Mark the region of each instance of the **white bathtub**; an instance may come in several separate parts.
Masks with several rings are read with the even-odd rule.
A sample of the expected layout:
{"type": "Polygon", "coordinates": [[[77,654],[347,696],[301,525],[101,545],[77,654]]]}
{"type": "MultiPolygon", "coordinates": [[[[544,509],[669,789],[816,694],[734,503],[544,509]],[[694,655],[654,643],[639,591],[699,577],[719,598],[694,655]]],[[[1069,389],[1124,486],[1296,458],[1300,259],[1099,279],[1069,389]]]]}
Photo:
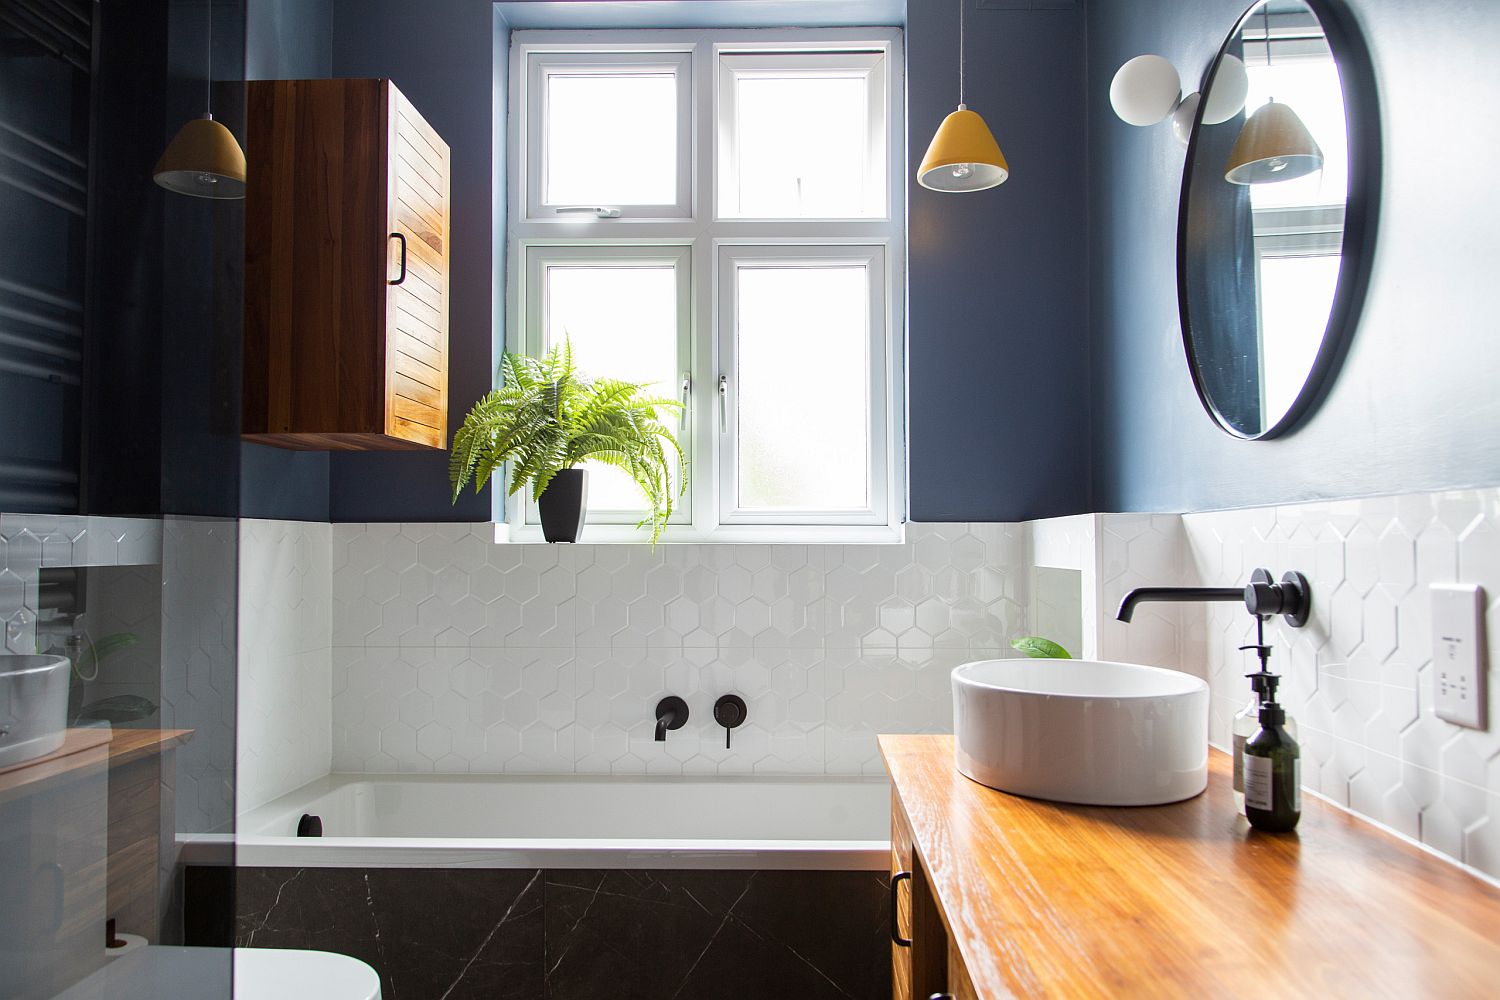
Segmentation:
{"type": "Polygon", "coordinates": [[[889,863],[889,783],[883,779],[777,778],[715,778],[329,775],[239,817],[235,864],[251,867],[360,867],[627,868],[886,870],[889,863]],[[322,818],[322,838],[294,836],[303,813],[322,818]]]}

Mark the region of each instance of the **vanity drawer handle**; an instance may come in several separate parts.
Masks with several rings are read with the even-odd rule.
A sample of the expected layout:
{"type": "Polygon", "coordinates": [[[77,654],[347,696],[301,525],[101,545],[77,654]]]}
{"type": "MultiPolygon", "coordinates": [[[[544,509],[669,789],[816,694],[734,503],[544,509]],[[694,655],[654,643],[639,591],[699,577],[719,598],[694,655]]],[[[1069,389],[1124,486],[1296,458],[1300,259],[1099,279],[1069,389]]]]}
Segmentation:
{"type": "Polygon", "coordinates": [[[911,879],[911,871],[902,871],[894,874],[890,881],[890,933],[893,943],[902,947],[910,947],[912,943],[911,939],[902,936],[899,929],[898,908],[898,888],[901,882],[911,879]]]}
{"type": "Polygon", "coordinates": [[[951,993],[933,993],[929,998],[929,1000],[954,1000],[954,995],[951,993]]]}

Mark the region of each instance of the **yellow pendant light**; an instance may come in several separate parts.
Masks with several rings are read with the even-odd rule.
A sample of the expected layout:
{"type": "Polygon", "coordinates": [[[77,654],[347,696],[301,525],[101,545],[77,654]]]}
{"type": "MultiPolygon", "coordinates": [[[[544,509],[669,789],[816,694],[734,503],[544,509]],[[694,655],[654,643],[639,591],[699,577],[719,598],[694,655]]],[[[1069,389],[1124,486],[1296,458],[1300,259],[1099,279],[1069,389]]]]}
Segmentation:
{"type": "Polygon", "coordinates": [[[1225,179],[1231,183],[1244,185],[1282,181],[1304,176],[1322,168],[1324,160],[1322,151],[1302,121],[1288,105],[1272,101],[1258,109],[1243,126],[1226,164],[1225,179]]]}
{"type": "Polygon", "coordinates": [[[193,119],[184,124],[161,156],[153,172],[155,183],[170,191],[191,196],[215,199],[239,199],[244,197],[246,173],[245,155],[231,132],[207,113],[203,118],[193,119]]]}
{"type": "MultiPolygon", "coordinates": [[[[1301,119],[1289,106],[1273,99],[1252,114],[1240,131],[1226,164],[1225,179],[1230,183],[1244,185],[1285,181],[1310,174],[1322,168],[1324,160],[1322,151],[1301,119]]],[[[1272,67],[1272,37],[1268,2],[1262,6],[1263,26],[1267,70],[1272,67]]]]}
{"type": "MultiPolygon", "coordinates": [[[[243,199],[245,195],[246,160],[242,149],[228,128],[214,120],[209,109],[203,117],[190,120],[182,126],[169,144],[153,170],[153,178],[157,184],[169,191],[190,196],[221,200],[243,199]]],[[[212,77],[212,1],[208,13],[208,57],[206,109],[211,99],[212,77]]]]}
{"type": "Polygon", "coordinates": [[[980,115],[968,109],[964,103],[964,6],[968,0],[959,0],[960,24],[960,102],[957,109],[945,118],[933,138],[918,170],[917,179],[920,185],[932,190],[946,192],[966,192],[984,190],[1002,184],[1009,176],[1008,165],[992,133],[980,115]]]}

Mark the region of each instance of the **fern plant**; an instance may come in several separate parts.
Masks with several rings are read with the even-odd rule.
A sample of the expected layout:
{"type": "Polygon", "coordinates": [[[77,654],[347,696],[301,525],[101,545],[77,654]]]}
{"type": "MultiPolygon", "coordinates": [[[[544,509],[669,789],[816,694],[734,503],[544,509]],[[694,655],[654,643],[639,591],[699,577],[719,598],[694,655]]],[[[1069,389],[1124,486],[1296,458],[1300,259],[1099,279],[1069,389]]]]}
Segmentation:
{"type": "Polygon", "coordinates": [[[558,472],[590,460],[624,470],[644,492],[650,513],[637,526],[650,526],[652,544],[656,542],[686,484],[686,463],[677,439],[662,419],[663,411],[681,411],[679,401],[647,394],[649,386],[608,378],[588,378],[577,369],[570,342],[565,341],[540,358],[506,353],[502,363],[502,385],[475,404],[454,436],[449,468],[454,503],[471,479],[477,492],[507,463],[511,463],[508,497],[529,485],[532,500],[538,499],[558,472]],[[674,490],[672,457],[683,472],[674,490]]]}

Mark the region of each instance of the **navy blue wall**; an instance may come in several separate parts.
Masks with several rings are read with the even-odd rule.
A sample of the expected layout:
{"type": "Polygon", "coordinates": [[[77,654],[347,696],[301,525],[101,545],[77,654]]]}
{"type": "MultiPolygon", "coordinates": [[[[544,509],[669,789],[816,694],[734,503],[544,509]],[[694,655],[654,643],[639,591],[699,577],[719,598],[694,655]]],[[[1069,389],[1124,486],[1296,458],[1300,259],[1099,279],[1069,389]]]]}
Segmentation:
{"type": "Polygon", "coordinates": [[[1241,442],[1218,431],[1202,411],[1185,368],[1175,296],[1175,226],[1183,155],[1166,126],[1139,130],[1117,120],[1106,95],[1113,71],[1130,56],[1150,51],[1170,58],[1193,88],[1248,0],[1090,0],[1088,15],[1092,357],[1094,395],[1094,497],[1097,510],[1194,510],[1500,483],[1500,345],[1492,289],[1500,267],[1493,182],[1495,131],[1481,110],[1500,102],[1500,78],[1493,55],[1500,47],[1500,19],[1492,4],[1453,1],[1355,0],[1350,4],[1366,35],[1380,89],[1385,144],[1382,213],[1370,295],[1346,362],[1321,409],[1290,436],[1269,442],[1241,442]]]}
{"type": "MultiPolygon", "coordinates": [[[[919,520],[999,520],[1069,513],[1089,509],[1087,316],[1083,16],[1081,11],[973,12],[969,26],[969,104],[984,113],[1013,159],[1014,177],[998,191],[948,197],[914,189],[911,198],[909,333],[911,516],[919,520]]],[[[435,4],[335,0],[334,76],[392,76],[453,148],[454,252],[450,337],[453,365],[450,418],[455,425],[491,381],[492,338],[501,303],[490,295],[496,268],[489,226],[498,219],[490,200],[496,153],[491,129],[504,127],[488,99],[495,83],[488,6],[480,0],[444,0],[435,4]]],[[[448,503],[444,457],[397,454],[333,454],[329,509],[333,521],[483,519],[490,517],[489,497],[467,497],[455,508],[448,503]]],[[[936,126],[956,103],[957,5],[911,4],[907,39],[911,170],[915,169],[936,126]]]]}
{"type": "MultiPolygon", "coordinates": [[[[340,77],[390,77],[451,147],[451,257],[449,335],[449,417],[451,434],[473,403],[491,387],[494,265],[492,250],[493,129],[500,123],[493,102],[494,15],[489,0],[334,0],[333,76],[340,77]]],[[[330,516],[333,521],[489,520],[491,512],[488,494],[467,493],[457,505],[450,505],[446,453],[333,453],[330,465],[330,516]]]]}
{"type": "Polygon", "coordinates": [[[247,80],[313,79],[330,77],[332,72],[333,15],[332,0],[246,0],[245,72],[247,80]]]}
{"type": "MultiPolygon", "coordinates": [[[[999,188],[973,194],[938,194],[910,182],[908,339],[910,516],[917,521],[1023,519],[1089,511],[1090,417],[1088,315],[1084,31],[1082,11],[986,11],[969,6],[966,103],[986,118],[1010,164],[1012,177],[999,188]]],[[[909,4],[907,25],[909,178],[914,174],[937,125],[957,104],[958,5],[926,1],[909,4]]]]}

